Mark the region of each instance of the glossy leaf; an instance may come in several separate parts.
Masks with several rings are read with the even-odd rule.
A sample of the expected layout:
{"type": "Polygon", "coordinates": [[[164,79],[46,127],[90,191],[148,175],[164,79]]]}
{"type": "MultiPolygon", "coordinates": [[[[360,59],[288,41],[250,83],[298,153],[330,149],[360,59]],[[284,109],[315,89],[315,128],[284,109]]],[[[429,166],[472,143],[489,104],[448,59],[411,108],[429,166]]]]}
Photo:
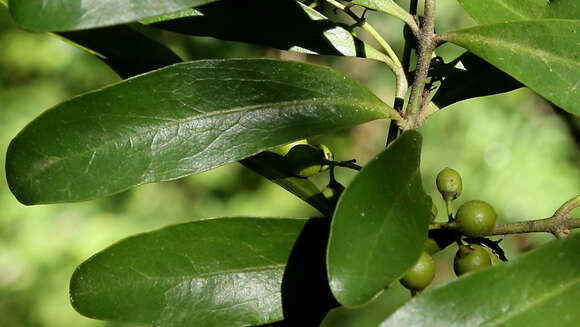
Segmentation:
{"type": "Polygon", "coordinates": [[[56,33],[56,34],[71,41],[73,45],[80,47],[95,55],[109,66],[123,78],[130,77],[176,63],[183,61],[178,56],[165,46],[148,38],[136,30],[127,25],[119,25],[117,26],[105,27],[97,29],[56,33]]]}
{"type": "Polygon", "coordinates": [[[352,0],[351,3],[358,5],[371,9],[386,13],[393,16],[398,17],[404,20],[413,20],[412,16],[405,10],[392,0],[352,0]]]}
{"type": "Polygon", "coordinates": [[[480,24],[502,23],[508,21],[533,19],[541,16],[547,8],[549,1],[547,0],[487,0],[483,1],[479,0],[458,0],[467,12],[480,24]]]}
{"type": "Polygon", "coordinates": [[[327,263],[330,285],[332,291],[339,303],[346,306],[354,306],[366,303],[400,277],[415,264],[422,250],[426,238],[431,208],[431,200],[425,193],[422,188],[419,166],[422,136],[414,131],[408,131],[403,134],[384,151],[366,165],[347,188],[339,201],[333,219],[327,253],[327,263]]]}
{"type": "Polygon", "coordinates": [[[555,104],[571,113],[580,114],[580,89],[578,79],[580,75],[580,53],[579,49],[580,35],[580,20],[545,19],[539,20],[522,21],[481,26],[443,34],[442,39],[460,45],[512,76],[517,80],[555,104]]]}
{"type": "Polygon", "coordinates": [[[322,195],[320,189],[308,179],[294,176],[290,173],[285,165],[284,158],[278,154],[266,151],[254,156],[244,159],[240,161],[243,165],[259,173],[273,182],[279,185],[285,189],[311,205],[325,215],[330,217],[332,214],[332,209],[330,204],[326,198],[322,195]]]}
{"type": "Polygon", "coordinates": [[[514,90],[523,86],[520,82],[476,56],[468,52],[464,54],[459,58],[464,68],[463,69],[455,68],[450,71],[445,77],[432,100],[440,109],[460,101],[472,98],[496,94],[514,90]]]}
{"type": "Polygon", "coordinates": [[[336,305],[328,288],[323,258],[329,227],[328,219],[238,218],[217,218],[176,225],[124,239],[92,257],[78,267],[71,278],[70,289],[72,306],[80,313],[91,318],[149,324],[157,326],[238,326],[261,325],[281,320],[306,326],[318,325],[330,308],[336,305]]]}
{"type": "Polygon", "coordinates": [[[139,0],[46,0],[42,1],[16,0],[8,0],[9,8],[14,19],[24,28],[35,31],[65,31],[85,29],[107,26],[130,22],[177,11],[190,7],[200,6],[218,0],[173,0],[161,1],[139,0]]]}
{"type": "Polygon", "coordinates": [[[528,20],[542,18],[580,19],[580,3],[576,0],[559,0],[555,1],[545,0],[488,0],[484,1],[478,0],[458,0],[467,12],[480,24],[484,24],[501,23],[509,21],[528,20]]]}
{"type": "Polygon", "coordinates": [[[302,63],[263,59],[244,60],[209,60],[179,64],[133,78],[98,91],[81,96],[52,108],[25,127],[10,144],[7,154],[6,169],[9,186],[18,199],[25,204],[86,200],[119,192],[140,184],[174,179],[201,172],[248,157],[264,150],[301,138],[356,125],[371,120],[391,117],[393,111],[365,87],[344,74],[325,67],[302,63]]]}
{"type": "Polygon", "coordinates": [[[580,297],[580,242],[580,234],[576,233],[566,239],[554,241],[502,265],[468,274],[414,298],[381,324],[381,327],[442,327],[455,326],[470,327],[483,326],[488,327],[503,326],[518,327],[575,326],[580,319],[580,312],[577,308],[580,297]]]}
{"type": "Polygon", "coordinates": [[[357,56],[381,60],[386,56],[351,34],[343,24],[332,22],[315,10],[294,0],[223,0],[187,12],[177,19],[167,20],[159,22],[160,18],[147,21],[154,22],[154,26],[180,33],[198,36],[209,36],[221,39],[228,40],[262,44],[284,50],[327,55],[357,56]]]}

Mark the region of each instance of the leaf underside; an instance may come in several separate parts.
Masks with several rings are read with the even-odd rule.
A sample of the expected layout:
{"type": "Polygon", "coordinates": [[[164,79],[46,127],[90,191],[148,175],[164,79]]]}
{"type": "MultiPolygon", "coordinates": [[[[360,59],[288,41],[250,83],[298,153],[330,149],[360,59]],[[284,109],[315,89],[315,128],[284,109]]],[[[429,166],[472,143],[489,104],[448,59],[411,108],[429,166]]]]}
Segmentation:
{"type": "Polygon", "coordinates": [[[117,74],[123,78],[127,78],[183,61],[178,56],[165,46],[150,39],[128,25],[117,25],[119,26],[104,27],[97,29],[56,33],[60,36],[72,41],[72,45],[80,45],[83,49],[95,55],[113,69],[117,74]]]}
{"type": "Polygon", "coordinates": [[[460,61],[463,65],[464,69],[453,68],[445,77],[431,101],[440,109],[463,100],[507,92],[525,86],[507,74],[481,59],[471,53],[468,52],[460,56],[460,61]]]}
{"type": "Polygon", "coordinates": [[[385,55],[353,35],[346,25],[331,21],[315,10],[294,0],[278,0],[274,2],[267,0],[224,0],[199,7],[175,18],[170,16],[168,19],[158,18],[145,21],[156,27],[184,34],[198,36],[208,36],[226,40],[261,44],[284,50],[326,55],[353,56],[382,60],[385,55]]]}

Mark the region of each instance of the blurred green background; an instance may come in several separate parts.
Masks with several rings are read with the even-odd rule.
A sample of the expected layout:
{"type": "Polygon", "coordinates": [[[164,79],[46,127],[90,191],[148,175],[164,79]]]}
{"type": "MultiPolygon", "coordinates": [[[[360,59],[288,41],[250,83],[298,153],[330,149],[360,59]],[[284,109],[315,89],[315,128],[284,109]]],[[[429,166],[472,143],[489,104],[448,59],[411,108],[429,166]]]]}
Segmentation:
{"type": "MultiPolygon", "coordinates": [[[[313,216],[315,211],[280,188],[236,163],[209,172],[172,182],[146,185],[111,197],[90,202],[26,207],[17,202],[7,187],[4,169],[0,170],[0,326],[126,326],[122,324],[96,321],[77,315],[68,302],[68,281],[75,267],[93,254],[121,238],[167,225],[205,217],[226,216],[313,216]]],[[[447,166],[457,169],[464,178],[464,192],[455,207],[468,200],[482,199],[492,203],[503,221],[548,217],[562,203],[580,191],[580,151],[566,124],[545,101],[525,88],[511,93],[461,102],[437,113],[420,129],[424,136],[422,170],[425,190],[435,199],[443,219],[443,203],[435,188],[434,180],[438,171],[447,166]]],[[[5,153],[10,140],[29,122],[48,108],[68,98],[119,80],[115,74],[96,58],[48,34],[33,34],[18,29],[11,20],[6,9],[0,6],[0,166],[4,167],[5,153]]],[[[348,73],[368,86],[388,103],[392,103],[394,80],[388,69],[372,61],[349,58],[325,58],[295,54],[262,47],[205,38],[188,38],[175,34],[151,30],[150,35],[164,41],[185,59],[265,56],[322,63],[348,73]]],[[[331,135],[321,135],[314,140],[330,145],[339,160],[355,158],[363,164],[384,147],[387,122],[377,121],[331,135]]],[[[327,317],[323,326],[375,326],[399,305],[409,298],[408,292],[397,284],[367,306],[354,310],[336,309],[327,317]]],[[[439,2],[437,30],[443,31],[475,24],[454,1],[439,2]]],[[[400,54],[402,47],[401,36],[402,24],[392,18],[369,12],[367,17],[400,54]]],[[[503,243],[509,258],[550,239],[548,235],[507,236],[503,243]]],[[[451,247],[435,256],[438,266],[436,282],[440,283],[452,276],[450,261],[455,250],[451,247]]],[[[462,51],[446,44],[437,52],[448,61],[462,51]]],[[[337,177],[345,184],[354,176],[353,172],[340,170],[337,177]]],[[[327,182],[328,176],[323,174],[316,179],[321,186],[327,182]]],[[[570,124],[579,126],[577,119],[570,124]]]]}

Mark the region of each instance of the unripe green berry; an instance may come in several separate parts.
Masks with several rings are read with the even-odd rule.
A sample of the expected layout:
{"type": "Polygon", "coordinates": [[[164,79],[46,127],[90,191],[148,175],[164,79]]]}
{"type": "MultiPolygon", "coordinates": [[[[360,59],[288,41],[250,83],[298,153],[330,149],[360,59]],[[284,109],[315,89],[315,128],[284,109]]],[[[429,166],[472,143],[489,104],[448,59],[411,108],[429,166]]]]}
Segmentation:
{"type": "MultiPolygon", "coordinates": [[[[326,145],[322,144],[318,144],[314,146],[318,147],[322,152],[322,155],[324,160],[330,161],[334,160],[334,156],[332,152],[326,145]]],[[[321,170],[321,171],[325,171],[329,169],[331,167],[328,165],[322,165],[321,170]]]]}
{"type": "Polygon", "coordinates": [[[436,180],[436,184],[439,191],[442,195],[445,200],[448,201],[456,199],[460,195],[462,191],[462,180],[460,174],[455,170],[447,167],[442,170],[437,176],[436,180]]]}
{"type": "Polygon", "coordinates": [[[460,245],[458,251],[454,259],[454,273],[458,276],[468,273],[475,270],[490,266],[491,264],[491,259],[489,254],[484,248],[479,245],[475,244],[469,245],[460,245]]]}
{"type": "Polygon", "coordinates": [[[298,144],[291,148],[289,152],[285,156],[285,162],[288,170],[293,174],[300,177],[309,177],[321,172],[323,161],[323,152],[319,147],[308,144],[298,144]]]}
{"type": "Polygon", "coordinates": [[[434,261],[430,255],[426,252],[422,252],[421,256],[417,262],[407,273],[400,281],[405,287],[411,290],[415,291],[419,291],[423,289],[429,285],[433,279],[435,274],[435,266],[434,261]]]}
{"type": "Polygon", "coordinates": [[[288,144],[284,145],[268,150],[269,151],[278,154],[282,156],[286,155],[295,145],[302,144],[308,144],[308,141],[305,139],[301,139],[288,144]]]}
{"type": "Polygon", "coordinates": [[[472,237],[480,237],[489,234],[494,228],[497,218],[497,214],[491,205],[484,201],[478,200],[473,200],[465,203],[459,208],[456,215],[456,219],[459,231],[465,235],[472,237]]]}
{"type": "Polygon", "coordinates": [[[423,251],[431,255],[440,251],[441,249],[439,245],[434,239],[430,238],[429,238],[425,240],[424,245],[423,251]]]}

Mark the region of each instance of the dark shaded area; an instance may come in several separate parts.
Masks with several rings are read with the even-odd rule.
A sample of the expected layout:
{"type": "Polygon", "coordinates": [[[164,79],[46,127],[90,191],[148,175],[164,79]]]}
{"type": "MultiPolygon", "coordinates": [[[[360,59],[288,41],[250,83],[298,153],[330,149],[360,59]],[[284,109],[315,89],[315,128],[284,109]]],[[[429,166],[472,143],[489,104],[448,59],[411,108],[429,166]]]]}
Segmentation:
{"type": "Polygon", "coordinates": [[[328,282],[326,266],[326,248],[330,230],[330,220],[323,218],[314,218],[307,222],[296,242],[290,256],[282,281],[282,303],[285,321],[275,326],[319,326],[329,310],[339,305],[331,293],[328,282]]]}
{"type": "Polygon", "coordinates": [[[119,25],[117,26],[105,27],[96,29],[56,33],[63,37],[94,51],[101,55],[97,57],[108,65],[124,79],[143,73],[182,61],[177,55],[164,45],[150,39],[134,29],[129,25],[119,25]]]}
{"type": "MultiPolygon", "coordinates": [[[[299,3],[293,0],[280,0],[276,1],[264,0],[224,0],[196,8],[204,16],[194,16],[156,23],[153,26],[179,33],[196,36],[208,36],[226,40],[262,44],[284,50],[298,46],[323,55],[342,55],[323,33],[338,26],[348,29],[347,25],[325,20],[312,20],[306,13],[299,3]]],[[[354,38],[357,56],[365,56],[363,41],[354,38]]]]}
{"type": "Polygon", "coordinates": [[[435,95],[432,100],[440,109],[460,101],[472,98],[508,92],[525,86],[512,77],[471,53],[467,52],[452,62],[452,66],[456,61],[461,61],[466,70],[452,68],[446,72],[442,76],[438,76],[441,72],[436,72],[433,74],[435,78],[444,78],[435,95]]]}
{"type": "Polygon", "coordinates": [[[442,251],[444,249],[448,246],[454,243],[462,235],[458,231],[451,229],[435,229],[428,232],[428,237],[434,240],[442,251]]]}
{"type": "Polygon", "coordinates": [[[469,244],[476,244],[483,245],[487,247],[493,251],[499,258],[501,260],[505,262],[509,261],[508,260],[506,256],[504,251],[499,245],[503,239],[503,238],[499,240],[495,241],[489,239],[484,237],[481,237],[477,238],[466,238],[465,241],[469,244]]]}

